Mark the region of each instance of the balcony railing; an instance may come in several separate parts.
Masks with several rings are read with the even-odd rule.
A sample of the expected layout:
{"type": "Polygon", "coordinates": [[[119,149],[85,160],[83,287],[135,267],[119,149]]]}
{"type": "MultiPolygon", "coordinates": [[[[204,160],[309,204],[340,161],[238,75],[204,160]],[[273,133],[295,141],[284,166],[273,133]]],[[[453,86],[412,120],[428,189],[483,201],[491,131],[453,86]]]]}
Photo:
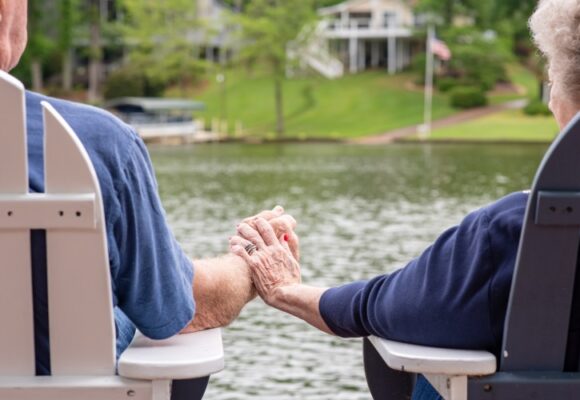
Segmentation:
{"type": "Polygon", "coordinates": [[[386,18],[382,20],[358,19],[351,18],[347,20],[342,20],[338,19],[329,21],[325,30],[325,35],[332,37],[344,37],[359,36],[363,37],[371,35],[390,35],[402,35],[406,36],[410,34],[412,27],[400,23],[397,18],[386,18]]]}

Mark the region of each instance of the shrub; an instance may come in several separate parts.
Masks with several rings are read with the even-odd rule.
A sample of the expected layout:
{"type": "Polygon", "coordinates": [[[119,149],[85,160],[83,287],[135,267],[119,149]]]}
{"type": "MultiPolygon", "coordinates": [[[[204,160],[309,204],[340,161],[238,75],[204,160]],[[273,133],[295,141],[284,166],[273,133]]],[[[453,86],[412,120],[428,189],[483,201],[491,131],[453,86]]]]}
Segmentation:
{"type": "Polygon", "coordinates": [[[164,86],[162,82],[154,82],[138,69],[130,67],[123,67],[111,73],[105,82],[103,92],[105,99],[109,99],[121,97],[154,97],[161,96],[164,90],[164,86]]]}
{"type": "Polygon", "coordinates": [[[436,84],[438,90],[442,92],[448,92],[461,84],[457,79],[449,77],[442,77],[437,79],[436,84]]]}
{"type": "Polygon", "coordinates": [[[524,114],[531,116],[548,116],[552,114],[548,106],[541,100],[537,99],[538,100],[531,100],[528,104],[524,109],[524,114]]]}
{"type": "Polygon", "coordinates": [[[485,92],[478,87],[472,87],[466,86],[464,87],[457,87],[452,90],[450,95],[451,105],[456,108],[466,109],[484,106],[488,104],[488,100],[485,92]]]}

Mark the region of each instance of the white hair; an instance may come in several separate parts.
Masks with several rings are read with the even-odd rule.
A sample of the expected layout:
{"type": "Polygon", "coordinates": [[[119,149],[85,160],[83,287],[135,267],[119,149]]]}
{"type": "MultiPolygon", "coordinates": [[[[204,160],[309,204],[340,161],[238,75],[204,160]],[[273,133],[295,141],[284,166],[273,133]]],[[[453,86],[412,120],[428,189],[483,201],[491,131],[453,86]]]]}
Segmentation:
{"type": "Polygon", "coordinates": [[[580,0],[540,0],[537,9],[530,19],[529,24],[535,42],[537,46],[547,59],[550,70],[550,76],[554,83],[558,84],[567,98],[575,103],[580,105],[580,0]]]}

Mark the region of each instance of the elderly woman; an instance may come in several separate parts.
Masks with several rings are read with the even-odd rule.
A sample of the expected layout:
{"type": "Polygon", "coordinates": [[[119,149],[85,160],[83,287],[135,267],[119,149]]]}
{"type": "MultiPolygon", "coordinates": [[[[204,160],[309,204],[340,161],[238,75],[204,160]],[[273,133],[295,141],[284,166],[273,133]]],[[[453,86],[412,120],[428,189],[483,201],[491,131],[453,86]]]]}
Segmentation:
{"type": "MultiPolygon", "coordinates": [[[[304,320],[322,331],[344,337],[352,337],[374,335],[395,340],[440,347],[483,349],[499,354],[512,277],[528,194],[521,192],[512,194],[470,214],[458,225],[443,233],[424,253],[397,272],[331,289],[307,286],[300,282],[300,266],[287,247],[286,236],[277,237],[265,220],[258,220],[251,226],[247,224],[240,224],[238,234],[231,242],[233,252],[243,257],[251,267],[254,283],[260,295],[267,304],[304,320]]],[[[536,44],[549,60],[549,73],[553,86],[550,107],[561,128],[565,127],[580,109],[580,0],[542,0],[532,18],[530,24],[536,44]]],[[[421,398],[431,398],[434,393],[427,391],[427,397],[423,391],[421,398]]]]}

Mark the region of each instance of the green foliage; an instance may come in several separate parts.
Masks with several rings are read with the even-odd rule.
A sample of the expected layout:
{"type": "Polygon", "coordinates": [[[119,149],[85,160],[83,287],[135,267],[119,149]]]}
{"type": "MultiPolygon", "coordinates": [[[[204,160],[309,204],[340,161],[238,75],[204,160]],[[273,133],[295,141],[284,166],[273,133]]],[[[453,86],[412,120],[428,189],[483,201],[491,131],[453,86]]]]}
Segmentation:
{"type": "Polygon", "coordinates": [[[484,33],[472,28],[454,28],[447,31],[444,36],[453,53],[453,57],[449,62],[446,68],[446,75],[455,78],[463,84],[480,86],[484,90],[490,90],[499,82],[506,81],[507,77],[506,64],[512,57],[510,52],[505,43],[499,40],[490,33],[484,33]]]}
{"type": "Polygon", "coordinates": [[[29,0],[28,38],[27,50],[26,51],[31,59],[39,60],[43,60],[47,58],[55,48],[56,44],[54,38],[47,34],[49,27],[52,22],[51,18],[51,14],[47,12],[46,2],[39,0],[29,0]]]}
{"type": "Polygon", "coordinates": [[[443,78],[438,78],[436,81],[436,86],[438,90],[444,93],[451,91],[454,88],[461,85],[461,82],[454,78],[448,77],[441,77],[443,78]]]}
{"type": "Polygon", "coordinates": [[[162,95],[164,91],[164,86],[163,82],[153,81],[144,74],[141,68],[137,66],[126,66],[117,70],[110,74],[105,82],[104,89],[104,95],[105,99],[112,99],[120,97],[158,97],[162,95]]]}
{"type": "Polygon", "coordinates": [[[167,85],[176,84],[183,86],[194,81],[202,74],[206,65],[197,58],[195,47],[189,39],[191,31],[200,27],[196,16],[195,3],[190,0],[121,0],[126,12],[126,19],[119,29],[129,46],[129,63],[140,67],[149,82],[162,82],[167,85]]]}
{"type": "Polygon", "coordinates": [[[549,108],[543,101],[537,99],[535,100],[531,100],[528,104],[524,109],[524,114],[531,116],[548,116],[552,115],[552,114],[549,108]]]}
{"type": "Polygon", "coordinates": [[[287,51],[290,46],[298,47],[309,39],[304,28],[315,19],[313,0],[252,0],[244,13],[234,18],[235,22],[239,23],[242,29],[242,34],[245,44],[240,55],[244,60],[252,62],[263,62],[270,68],[272,73],[279,77],[283,77],[289,60],[287,51]]]}
{"type": "Polygon", "coordinates": [[[452,90],[450,94],[450,101],[452,106],[456,108],[466,109],[484,106],[488,104],[488,100],[486,96],[484,91],[477,87],[463,86],[465,87],[457,87],[452,90]]]}

